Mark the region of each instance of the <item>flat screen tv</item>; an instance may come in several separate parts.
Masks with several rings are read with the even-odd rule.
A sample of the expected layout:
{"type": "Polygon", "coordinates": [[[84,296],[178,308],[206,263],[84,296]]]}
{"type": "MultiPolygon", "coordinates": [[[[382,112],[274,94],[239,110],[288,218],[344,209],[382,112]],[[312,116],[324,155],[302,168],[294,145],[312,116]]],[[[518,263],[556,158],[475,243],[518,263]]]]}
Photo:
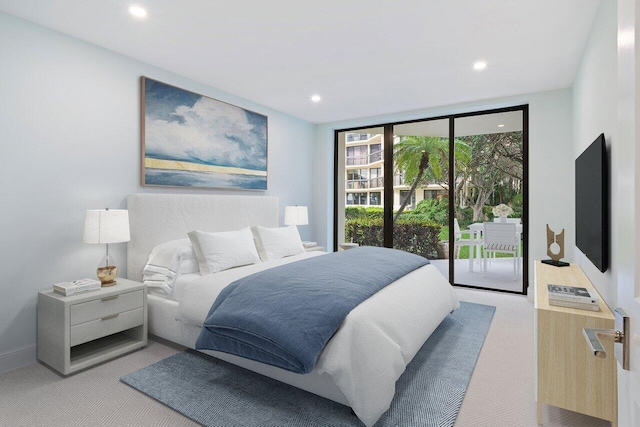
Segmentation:
{"type": "Polygon", "coordinates": [[[609,179],[607,163],[606,147],[604,134],[602,134],[576,159],[575,166],[576,210],[576,245],[597,268],[602,272],[606,271],[608,267],[609,249],[608,193],[608,183],[609,179]]]}

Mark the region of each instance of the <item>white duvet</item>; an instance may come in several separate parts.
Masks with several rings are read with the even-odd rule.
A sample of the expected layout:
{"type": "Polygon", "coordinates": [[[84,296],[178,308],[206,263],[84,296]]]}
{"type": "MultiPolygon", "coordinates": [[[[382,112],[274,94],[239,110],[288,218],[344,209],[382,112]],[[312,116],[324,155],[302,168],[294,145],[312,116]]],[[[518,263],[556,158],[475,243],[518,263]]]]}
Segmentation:
{"type": "MultiPolygon", "coordinates": [[[[389,407],[394,395],[396,382],[416,353],[448,313],[460,307],[457,296],[448,282],[434,266],[427,265],[412,272],[381,290],[352,310],[320,355],[314,371],[319,374],[327,373],[342,391],[356,415],[368,426],[372,426],[389,407]]],[[[225,271],[201,277],[186,285],[177,313],[177,320],[201,327],[218,293],[226,286],[241,277],[272,267],[323,254],[319,252],[309,252],[300,255],[225,271]]]]}

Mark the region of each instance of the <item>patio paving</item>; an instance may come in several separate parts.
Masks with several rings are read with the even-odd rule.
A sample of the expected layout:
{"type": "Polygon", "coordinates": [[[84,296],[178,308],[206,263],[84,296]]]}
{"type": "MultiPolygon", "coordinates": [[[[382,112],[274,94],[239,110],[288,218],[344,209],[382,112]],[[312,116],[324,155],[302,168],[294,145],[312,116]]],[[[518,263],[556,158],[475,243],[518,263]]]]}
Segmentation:
{"type": "MultiPolygon", "coordinates": [[[[474,271],[470,273],[469,268],[468,259],[461,259],[455,260],[455,284],[475,286],[492,289],[509,291],[522,292],[522,259],[520,263],[521,269],[517,280],[514,280],[513,273],[513,258],[494,258],[488,266],[486,276],[481,270],[481,266],[477,260],[474,266],[474,271]]],[[[448,278],[449,259],[431,260],[431,263],[439,269],[444,276],[448,278]]]]}

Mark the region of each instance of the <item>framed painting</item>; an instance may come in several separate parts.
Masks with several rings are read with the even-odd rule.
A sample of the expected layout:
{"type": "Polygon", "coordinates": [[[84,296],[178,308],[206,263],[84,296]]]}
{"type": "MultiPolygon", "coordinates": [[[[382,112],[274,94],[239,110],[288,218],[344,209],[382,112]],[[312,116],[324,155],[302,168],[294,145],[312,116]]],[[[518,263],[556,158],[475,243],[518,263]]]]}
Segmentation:
{"type": "Polygon", "coordinates": [[[141,80],[141,182],[143,186],[161,186],[261,190],[267,190],[267,117],[257,113],[211,98],[169,85],[143,76],[141,80]]]}

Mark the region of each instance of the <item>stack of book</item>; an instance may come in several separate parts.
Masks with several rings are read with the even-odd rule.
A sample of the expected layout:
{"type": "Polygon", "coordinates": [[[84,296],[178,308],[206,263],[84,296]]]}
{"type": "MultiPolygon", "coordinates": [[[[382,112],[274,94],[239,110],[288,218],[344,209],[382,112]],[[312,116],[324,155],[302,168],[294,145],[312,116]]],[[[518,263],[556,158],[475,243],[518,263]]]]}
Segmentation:
{"type": "Polygon", "coordinates": [[[58,283],[53,285],[53,290],[57,293],[66,296],[68,296],[80,293],[98,290],[101,289],[101,281],[87,278],[78,280],[58,283]]]}
{"type": "Polygon", "coordinates": [[[586,288],[553,284],[548,284],[548,290],[549,304],[557,306],[572,308],[595,311],[599,311],[599,299],[594,292],[586,288]]]}

